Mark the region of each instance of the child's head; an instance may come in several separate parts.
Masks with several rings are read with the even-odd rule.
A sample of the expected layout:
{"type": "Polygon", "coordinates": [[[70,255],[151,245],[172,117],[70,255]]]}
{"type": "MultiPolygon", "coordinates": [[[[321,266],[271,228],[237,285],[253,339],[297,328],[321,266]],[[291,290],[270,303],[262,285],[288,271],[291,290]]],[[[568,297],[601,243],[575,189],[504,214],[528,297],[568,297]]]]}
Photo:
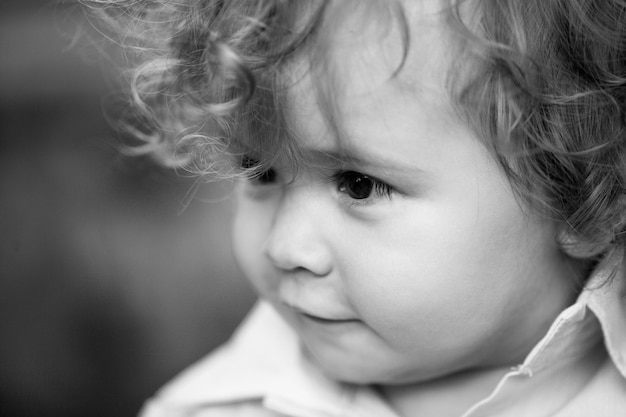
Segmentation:
{"type": "Polygon", "coordinates": [[[235,223],[235,252],[241,266],[258,290],[295,326],[313,358],[335,378],[361,383],[407,383],[433,378],[471,367],[491,367],[521,361],[565,305],[573,300],[575,271],[555,242],[556,223],[527,214],[515,198],[505,174],[489,152],[454,111],[448,98],[445,79],[451,57],[447,53],[448,35],[435,8],[438,2],[425,2],[406,11],[406,19],[411,28],[410,49],[402,69],[392,76],[402,58],[402,40],[391,29],[388,34],[359,22],[358,10],[343,16],[344,25],[333,27],[332,41],[325,51],[334,61],[320,70],[325,77],[332,77],[335,127],[327,122],[308,66],[294,66],[286,98],[287,121],[302,160],[297,173],[285,156],[278,156],[263,178],[249,180],[241,186],[235,223]]]}
{"type": "Polygon", "coordinates": [[[170,62],[164,59],[143,85],[163,89],[157,99],[143,95],[144,105],[154,105],[160,119],[202,128],[203,136],[193,135],[181,144],[200,168],[215,169],[216,161],[237,159],[246,171],[259,174],[239,184],[233,243],[241,267],[259,291],[296,329],[313,359],[333,377],[354,382],[395,384],[422,381],[466,369],[510,365],[520,362],[542,335],[556,315],[574,299],[589,268],[603,252],[623,248],[622,229],[624,90],[625,35],[606,29],[626,25],[602,20],[626,15],[607,4],[593,13],[577,8],[577,2],[513,1],[358,1],[316,2],[260,1],[198,2],[158,9],[174,23],[170,62]]]}

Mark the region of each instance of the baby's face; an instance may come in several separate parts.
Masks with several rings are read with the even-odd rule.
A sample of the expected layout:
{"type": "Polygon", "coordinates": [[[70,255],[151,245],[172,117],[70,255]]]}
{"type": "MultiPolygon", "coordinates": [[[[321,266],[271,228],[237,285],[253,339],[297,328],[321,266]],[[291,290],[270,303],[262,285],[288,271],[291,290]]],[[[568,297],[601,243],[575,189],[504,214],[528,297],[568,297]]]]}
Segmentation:
{"type": "Polygon", "coordinates": [[[445,90],[446,58],[446,30],[430,10],[417,10],[409,13],[412,36],[409,58],[398,79],[388,80],[400,57],[401,44],[393,32],[380,41],[380,32],[364,33],[357,24],[348,22],[336,35],[332,53],[337,60],[339,122],[346,136],[339,140],[328,126],[316,100],[310,77],[296,77],[288,99],[291,123],[298,131],[301,149],[311,163],[303,166],[296,180],[287,161],[279,161],[265,178],[240,183],[234,227],[235,252],[242,269],[260,293],[290,323],[301,338],[306,353],[332,377],[349,382],[394,384],[423,381],[465,369],[517,364],[543,335],[553,319],[573,299],[573,270],[555,244],[556,224],[532,215],[516,200],[506,177],[485,147],[453,113],[445,90]]]}

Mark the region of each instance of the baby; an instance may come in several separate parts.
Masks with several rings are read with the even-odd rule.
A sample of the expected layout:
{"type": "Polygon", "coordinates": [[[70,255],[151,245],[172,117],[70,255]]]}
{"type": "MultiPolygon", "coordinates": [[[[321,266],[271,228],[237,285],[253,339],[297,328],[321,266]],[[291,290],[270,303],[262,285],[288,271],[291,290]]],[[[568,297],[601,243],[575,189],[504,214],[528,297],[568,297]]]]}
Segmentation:
{"type": "Polygon", "coordinates": [[[145,124],[136,133],[147,144],[135,149],[212,178],[236,179],[233,237],[235,257],[261,299],[229,343],[181,375],[145,404],[142,416],[444,417],[511,416],[626,416],[626,292],[623,268],[626,93],[626,2],[614,0],[494,0],[178,1],[85,1],[117,18],[126,40],[139,33],[144,52],[156,54],[136,70],[132,94],[145,124]]]}

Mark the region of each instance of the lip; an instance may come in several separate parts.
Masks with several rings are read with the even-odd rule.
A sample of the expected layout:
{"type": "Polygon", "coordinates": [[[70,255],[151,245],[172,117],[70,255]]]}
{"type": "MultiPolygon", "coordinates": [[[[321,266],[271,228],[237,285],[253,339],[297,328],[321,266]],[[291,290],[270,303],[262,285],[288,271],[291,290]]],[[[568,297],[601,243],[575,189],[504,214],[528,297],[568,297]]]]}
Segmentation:
{"type": "Polygon", "coordinates": [[[313,322],[323,324],[335,324],[355,322],[359,320],[357,319],[348,317],[344,317],[327,315],[321,315],[313,313],[305,309],[300,308],[296,306],[284,304],[289,308],[302,317],[313,322]]]}
{"type": "Polygon", "coordinates": [[[356,319],[330,319],[317,316],[302,312],[298,312],[301,316],[310,321],[320,324],[330,325],[334,324],[353,323],[359,321],[356,319]]]}

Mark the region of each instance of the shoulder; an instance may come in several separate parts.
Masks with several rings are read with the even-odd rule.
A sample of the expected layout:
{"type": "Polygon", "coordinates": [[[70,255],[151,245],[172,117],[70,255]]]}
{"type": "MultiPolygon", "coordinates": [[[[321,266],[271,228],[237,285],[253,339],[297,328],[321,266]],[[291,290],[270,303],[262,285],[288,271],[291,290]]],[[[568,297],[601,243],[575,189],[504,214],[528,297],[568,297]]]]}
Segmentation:
{"type": "Polygon", "coordinates": [[[260,401],[242,401],[242,402],[223,404],[219,404],[182,409],[182,408],[169,409],[153,403],[148,403],[142,410],[139,417],[240,417],[285,417],[285,415],[265,408],[260,401]]]}
{"type": "Polygon", "coordinates": [[[626,380],[616,367],[611,359],[607,358],[603,364],[588,383],[571,402],[553,417],[585,417],[589,416],[604,417],[612,417],[623,416],[626,410],[626,380]]]}
{"type": "Polygon", "coordinates": [[[272,382],[296,365],[299,355],[298,342],[293,332],[267,303],[258,303],[229,341],[205,357],[186,369],[158,391],[156,398],[169,403],[184,404],[201,404],[246,400],[262,396],[272,382]]]}
{"type": "Polygon", "coordinates": [[[140,414],[141,417],[158,417],[265,416],[279,416],[262,406],[262,400],[270,392],[285,384],[285,380],[298,365],[299,351],[296,337],[279,316],[266,303],[259,303],[252,311],[227,343],[182,372],[158,391],[155,396],[147,401],[140,414]]]}
{"type": "Polygon", "coordinates": [[[259,401],[249,401],[247,402],[237,403],[211,407],[198,414],[198,417],[285,417],[285,415],[265,408],[259,401]]]}

